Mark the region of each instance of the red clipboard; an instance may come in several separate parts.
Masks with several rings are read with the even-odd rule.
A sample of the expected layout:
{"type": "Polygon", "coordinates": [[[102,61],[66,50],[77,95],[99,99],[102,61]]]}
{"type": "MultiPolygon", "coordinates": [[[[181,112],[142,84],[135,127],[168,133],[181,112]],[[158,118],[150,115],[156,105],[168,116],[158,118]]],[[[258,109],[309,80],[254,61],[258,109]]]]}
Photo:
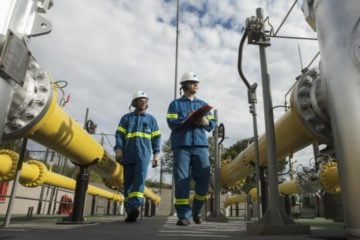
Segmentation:
{"type": "Polygon", "coordinates": [[[213,107],[207,104],[198,109],[192,113],[182,122],[180,126],[181,128],[187,126],[194,124],[195,121],[201,118],[207,114],[213,107]]]}

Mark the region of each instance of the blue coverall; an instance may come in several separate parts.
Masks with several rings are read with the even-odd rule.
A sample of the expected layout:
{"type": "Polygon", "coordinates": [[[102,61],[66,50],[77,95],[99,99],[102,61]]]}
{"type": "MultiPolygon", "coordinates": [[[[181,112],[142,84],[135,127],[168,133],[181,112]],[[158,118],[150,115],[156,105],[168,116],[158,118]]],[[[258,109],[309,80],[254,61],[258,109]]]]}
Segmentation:
{"type": "Polygon", "coordinates": [[[200,126],[192,125],[185,127],[180,127],[181,123],[188,117],[189,113],[207,104],[206,102],[195,97],[193,100],[183,96],[171,102],[168,109],[167,116],[167,122],[171,130],[171,142],[174,158],[174,162],[173,171],[175,183],[175,208],[179,219],[188,219],[193,215],[198,215],[205,201],[206,201],[210,178],[210,165],[208,149],[208,141],[206,131],[210,132],[216,125],[216,121],[213,115],[209,112],[206,116],[209,121],[209,126],[200,126]],[[195,194],[191,208],[189,200],[190,187],[190,171],[195,183],[195,194]]]}
{"type": "Polygon", "coordinates": [[[115,134],[116,143],[114,149],[114,150],[121,149],[123,152],[123,158],[121,163],[124,168],[124,185],[125,209],[127,213],[131,212],[134,208],[138,208],[143,203],[144,197],[143,193],[146,176],[151,154],[158,154],[160,151],[160,140],[161,134],[156,119],[151,115],[147,113],[138,114],[134,112],[132,112],[124,115],[121,119],[115,134]]]}

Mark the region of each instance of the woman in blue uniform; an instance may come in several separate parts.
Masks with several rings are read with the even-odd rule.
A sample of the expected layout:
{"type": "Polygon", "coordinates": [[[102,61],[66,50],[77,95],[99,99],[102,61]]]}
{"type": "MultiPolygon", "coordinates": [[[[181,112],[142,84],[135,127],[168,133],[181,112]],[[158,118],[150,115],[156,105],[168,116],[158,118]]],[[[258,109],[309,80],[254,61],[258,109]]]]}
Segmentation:
{"type": "Polygon", "coordinates": [[[135,110],[121,117],[115,136],[116,142],[114,149],[116,161],[123,165],[124,171],[124,185],[125,207],[127,215],[126,222],[132,222],[136,221],[139,215],[139,206],[143,203],[144,197],[144,187],[148,166],[152,155],[153,158],[153,165],[158,165],[159,161],[160,145],[160,136],[161,136],[156,119],[145,111],[148,107],[148,95],[143,91],[138,91],[133,96],[130,108],[134,106],[135,110]]]}

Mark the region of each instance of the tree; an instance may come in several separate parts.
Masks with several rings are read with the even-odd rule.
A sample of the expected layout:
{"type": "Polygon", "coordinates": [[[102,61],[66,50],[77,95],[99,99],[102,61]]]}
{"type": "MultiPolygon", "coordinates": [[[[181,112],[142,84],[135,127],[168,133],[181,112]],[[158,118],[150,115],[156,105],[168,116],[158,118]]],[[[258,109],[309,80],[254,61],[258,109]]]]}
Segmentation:
{"type": "Polygon", "coordinates": [[[225,149],[222,155],[222,159],[232,159],[236,158],[237,155],[245,149],[254,141],[253,137],[249,138],[248,138],[238,141],[233,145],[228,148],[225,148],[225,149]]]}

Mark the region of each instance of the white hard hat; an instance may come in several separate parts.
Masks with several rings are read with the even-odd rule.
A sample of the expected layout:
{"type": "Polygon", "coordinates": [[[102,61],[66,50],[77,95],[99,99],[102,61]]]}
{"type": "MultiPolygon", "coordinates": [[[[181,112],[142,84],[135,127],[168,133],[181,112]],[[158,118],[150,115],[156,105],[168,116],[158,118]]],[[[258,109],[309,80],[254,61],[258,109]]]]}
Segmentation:
{"type": "Polygon", "coordinates": [[[187,72],[183,74],[181,78],[180,84],[181,84],[187,81],[194,81],[199,82],[198,77],[197,79],[197,74],[193,72],[187,72]]]}
{"type": "Polygon", "coordinates": [[[144,98],[148,99],[148,96],[147,95],[144,91],[140,90],[142,91],[137,91],[133,96],[132,101],[133,101],[139,98],[144,98]]]}

